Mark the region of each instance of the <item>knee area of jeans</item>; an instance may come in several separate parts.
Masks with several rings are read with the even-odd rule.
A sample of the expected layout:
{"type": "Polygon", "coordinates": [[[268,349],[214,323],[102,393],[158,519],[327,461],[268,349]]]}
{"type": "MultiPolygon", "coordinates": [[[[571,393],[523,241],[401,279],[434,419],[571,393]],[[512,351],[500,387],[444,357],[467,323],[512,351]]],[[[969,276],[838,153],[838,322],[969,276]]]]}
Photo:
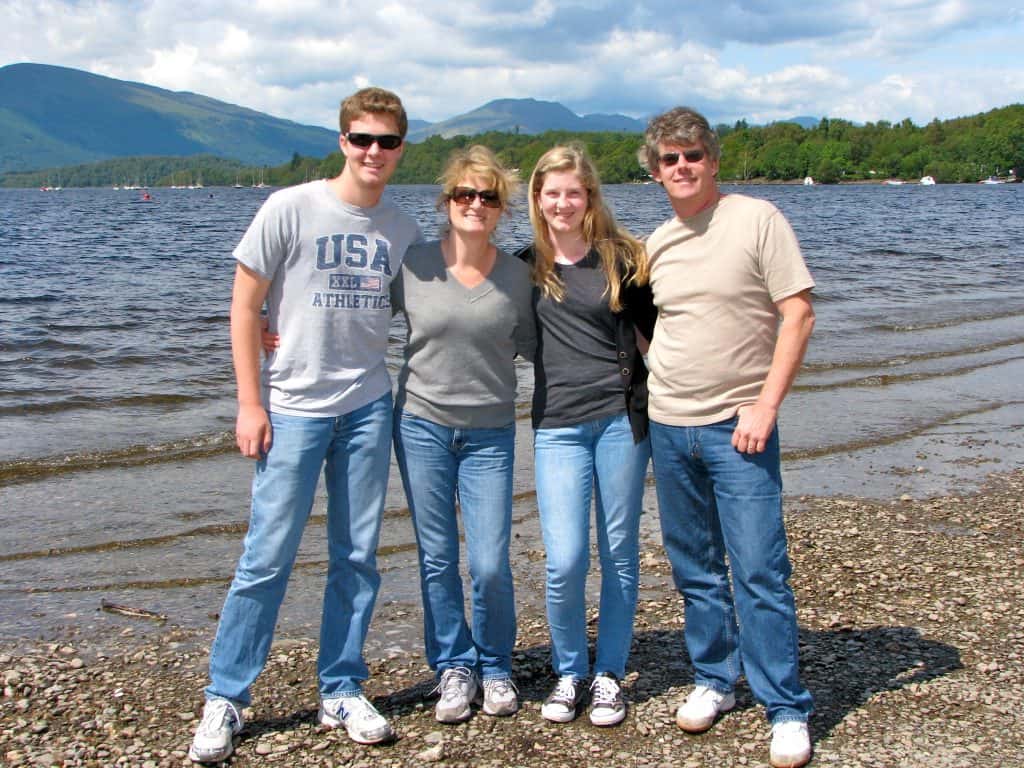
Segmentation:
{"type": "Polygon", "coordinates": [[[274,565],[258,563],[254,564],[240,563],[237,569],[231,588],[233,592],[254,591],[271,588],[288,580],[291,570],[291,566],[281,565],[274,565]]]}

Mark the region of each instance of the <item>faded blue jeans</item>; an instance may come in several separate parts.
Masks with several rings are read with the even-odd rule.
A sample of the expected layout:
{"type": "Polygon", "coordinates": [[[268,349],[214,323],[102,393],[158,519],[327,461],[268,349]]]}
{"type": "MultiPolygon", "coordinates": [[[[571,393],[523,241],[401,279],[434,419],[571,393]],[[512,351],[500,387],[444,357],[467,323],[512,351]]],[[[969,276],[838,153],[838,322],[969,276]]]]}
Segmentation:
{"type": "Polygon", "coordinates": [[[449,427],[400,411],[395,416],[395,451],[417,538],[424,621],[425,649],[429,666],[440,673],[449,668],[462,666],[477,672],[483,680],[511,677],[511,654],[517,636],[513,581],[509,559],[515,427],[461,429],[449,427]],[[464,529],[472,591],[471,608],[472,628],[466,623],[463,584],[459,569],[460,540],[456,506],[457,501],[464,529]]]}
{"type": "Polygon", "coordinates": [[[390,391],[375,401],[339,417],[300,417],[271,413],[272,444],[268,454],[257,462],[252,488],[251,516],[242,554],[224,605],[210,657],[210,683],[206,690],[206,698],[225,698],[242,705],[250,704],[250,687],[265,665],[280,607],[304,529],[311,511],[320,474],[323,470],[327,495],[328,575],[323,601],[318,663],[319,691],[324,699],[357,694],[368,674],[362,651],[380,583],[375,559],[389,471],[392,400],[390,391]]]}
{"type": "Polygon", "coordinates": [[[630,648],[638,592],[639,570],[639,527],[646,471],[650,456],[649,440],[634,443],[629,421],[625,412],[576,425],[536,430],[534,438],[537,499],[546,555],[546,605],[552,645],[552,664],[557,675],[586,679],[590,672],[587,637],[585,584],[589,567],[591,505],[595,498],[595,525],[601,569],[600,604],[594,670],[597,674],[608,673],[623,678],[630,648]]]}
{"type": "Polygon", "coordinates": [[[695,669],[695,682],[721,692],[731,692],[742,670],[755,697],[765,706],[770,723],[790,720],[806,721],[813,707],[810,693],[800,684],[798,668],[798,631],[793,594],[788,582],[791,572],[782,513],[782,491],[778,429],[774,431],[763,454],[742,454],[731,445],[736,418],[700,427],[675,427],[651,421],[650,434],[664,544],[678,588],[685,598],[685,641],[695,669]]]}

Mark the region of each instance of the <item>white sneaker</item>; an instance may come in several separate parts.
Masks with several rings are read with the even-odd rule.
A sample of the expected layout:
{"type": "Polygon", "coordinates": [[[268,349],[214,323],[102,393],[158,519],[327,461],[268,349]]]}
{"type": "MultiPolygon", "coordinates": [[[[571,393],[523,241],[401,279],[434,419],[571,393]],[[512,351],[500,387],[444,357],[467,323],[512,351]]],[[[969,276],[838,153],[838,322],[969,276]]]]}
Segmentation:
{"type": "Polygon", "coordinates": [[[719,715],[732,709],[735,705],[735,696],[732,692],[724,694],[706,686],[697,685],[676,712],[676,722],[679,728],[690,733],[700,733],[707,730],[712,726],[719,715]]]}
{"type": "Polygon", "coordinates": [[[440,698],[435,707],[435,719],[439,722],[452,724],[465,721],[472,715],[471,703],[479,697],[479,687],[474,673],[466,667],[454,667],[443,670],[439,683],[433,691],[440,694],[440,698]]]}
{"type": "Polygon", "coordinates": [[[589,716],[591,723],[597,726],[611,726],[620,723],[626,716],[627,707],[617,680],[611,674],[600,674],[595,676],[590,688],[591,694],[591,707],[589,716]]]}
{"type": "Polygon", "coordinates": [[[243,729],[244,721],[240,711],[230,701],[220,698],[208,699],[204,706],[202,719],[197,729],[188,753],[190,760],[200,763],[216,763],[227,759],[234,751],[234,737],[243,729]]]}
{"type": "Polygon", "coordinates": [[[483,703],[482,710],[485,714],[495,716],[510,716],[518,711],[519,705],[516,686],[510,678],[499,678],[495,679],[488,679],[483,681],[483,703]]]}
{"type": "Polygon", "coordinates": [[[559,723],[567,723],[574,719],[585,695],[586,687],[582,681],[570,675],[563,675],[559,679],[554,689],[544,702],[541,709],[542,717],[549,721],[559,723]]]}
{"type": "Polygon", "coordinates": [[[391,726],[364,695],[360,694],[355,696],[345,696],[322,700],[317,722],[326,727],[333,728],[344,726],[350,739],[360,744],[376,744],[395,736],[391,726]]]}
{"type": "Polygon", "coordinates": [[[772,728],[772,736],[770,750],[770,764],[775,768],[799,768],[809,762],[811,755],[811,746],[806,722],[790,720],[776,723],[772,728]]]}

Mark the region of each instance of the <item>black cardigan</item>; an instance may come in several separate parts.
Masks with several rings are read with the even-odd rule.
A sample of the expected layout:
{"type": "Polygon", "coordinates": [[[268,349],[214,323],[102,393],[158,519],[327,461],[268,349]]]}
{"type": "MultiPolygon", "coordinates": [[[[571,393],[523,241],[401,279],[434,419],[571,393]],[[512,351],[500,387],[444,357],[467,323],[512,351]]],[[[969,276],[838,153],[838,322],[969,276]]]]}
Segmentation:
{"type": "MultiPolygon", "coordinates": [[[[644,439],[648,432],[649,421],[647,413],[648,394],[647,385],[648,371],[636,342],[634,329],[638,330],[646,339],[651,340],[657,316],[650,285],[637,286],[624,280],[621,284],[621,302],[623,306],[621,311],[613,313],[615,320],[615,340],[617,356],[620,364],[620,380],[622,384],[626,409],[634,439],[637,443],[644,439]]],[[[532,265],[535,259],[535,252],[532,244],[516,252],[516,256],[532,265]]]]}

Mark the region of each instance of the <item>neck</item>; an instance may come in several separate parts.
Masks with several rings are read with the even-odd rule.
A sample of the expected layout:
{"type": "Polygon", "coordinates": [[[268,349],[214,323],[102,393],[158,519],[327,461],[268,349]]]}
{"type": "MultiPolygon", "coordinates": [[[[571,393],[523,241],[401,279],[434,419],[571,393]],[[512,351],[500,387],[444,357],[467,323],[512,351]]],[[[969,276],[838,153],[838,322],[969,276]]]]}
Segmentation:
{"type": "Polygon", "coordinates": [[[679,219],[684,219],[692,217],[716,204],[719,200],[721,195],[717,187],[706,197],[698,200],[686,201],[671,201],[673,209],[679,219]]]}
{"type": "Polygon", "coordinates": [[[548,233],[554,248],[555,261],[560,263],[573,264],[583,259],[590,250],[590,245],[584,240],[581,230],[576,230],[569,232],[555,232],[549,229],[548,233]]]}
{"type": "Polygon", "coordinates": [[[385,187],[368,187],[360,184],[349,174],[343,169],[341,174],[328,182],[329,186],[334,194],[343,202],[361,208],[372,208],[379,203],[385,187]]]}
{"type": "Polygon", "coordinates": [[[443,250],[450,265],[483,266],[489,262],[493,254],[489,235],[484,233],[462,233],[450,230],[447,236],[442,242],[443,250]]]}

